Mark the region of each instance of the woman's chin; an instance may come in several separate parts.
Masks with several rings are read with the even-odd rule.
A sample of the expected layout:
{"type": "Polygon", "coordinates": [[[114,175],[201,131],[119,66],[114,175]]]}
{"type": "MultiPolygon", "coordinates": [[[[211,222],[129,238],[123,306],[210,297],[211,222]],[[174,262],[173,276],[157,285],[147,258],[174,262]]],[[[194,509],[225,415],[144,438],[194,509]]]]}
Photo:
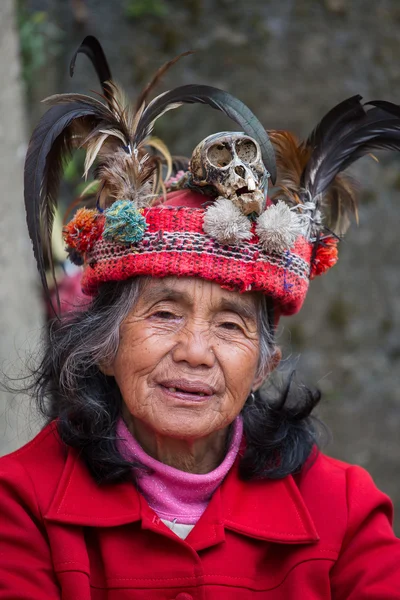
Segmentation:
{"type": "Polygon", "coordinates": [[[222,415],[214,410],[207,410],[205,405],[201,411],[199,406],[191,403],[180,405],[178,401],[175,406],[161,407],[154,407],[150,415],[140,415],[139,420],[153,434],[174,439],[189,440],[193,440],[207,437],[216,431],[224,428],[228,424],[222,415]]]}
{"type": "Polygon", "coordinates": [[[216,393],[188,393],[178,388],[157,385],[141,395],[147,400],[139,404],[135,401],[136,395],[134,397],[134,401],[125,403],[124,417],[127,422],[132,421],[131,431],[137,432],[138,427],[145,427],[149,434],[179,439],[193,440],[206,437],[228,426],[236,418],[236,408],[240,411],[240,407],[235,407],[230,406],[228,400],[216,393]]]}
{"type": "Polygon", "coordinates": [[[195,439],[205,437],[220,429],[222,424],[222,419],[215,419],[211,419],[209,415],[184,415],[179,409],[174,415],[175,411],[169,415],[164,420],[160,420],[156,425],[156,429],[158,433],[168,437],[180,439],[195,439]]]}

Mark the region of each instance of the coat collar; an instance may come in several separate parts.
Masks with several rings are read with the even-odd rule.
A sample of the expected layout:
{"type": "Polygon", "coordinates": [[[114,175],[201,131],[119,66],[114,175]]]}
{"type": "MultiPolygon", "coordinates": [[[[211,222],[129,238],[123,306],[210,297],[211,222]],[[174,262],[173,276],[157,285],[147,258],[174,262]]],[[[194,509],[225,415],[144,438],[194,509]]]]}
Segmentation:
{"type": "MultiPolygon", "coordinates": [[[[219,532],[217,539],[222,542],[224,529],[229,529],[244,535],[258,539],[282,543],[313,543],[319,539],[312,519],[294,479],[290,476],[280,480],[242,481],[238,475],[237,461],[221,485],[214,494],[200,521],[204,527],[195,527],[189,537],[197,538],[196,530],[204,533],[207,527],[219,532]]],[[[157,524],[158,519],[131,482],[99,486],[93,479],[75,450],[69,449],[67,459],[56,492],[45,517],[49,521],[96,527],[109,527],[122,525],[142,520],[142,527],[153,528],[152,523],[157,524]]],[[[197,549],[206,545],[206,535],[203,541],[197,539],[197,549]]]]}

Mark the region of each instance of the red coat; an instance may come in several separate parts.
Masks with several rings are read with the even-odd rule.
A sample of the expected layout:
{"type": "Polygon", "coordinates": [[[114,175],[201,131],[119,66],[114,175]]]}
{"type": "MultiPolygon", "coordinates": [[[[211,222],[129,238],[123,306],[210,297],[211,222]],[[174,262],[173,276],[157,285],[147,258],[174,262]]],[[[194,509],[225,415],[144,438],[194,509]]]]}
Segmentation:
{"type": "Polygon", "coordinates": [[[206,511],[185,541],[173,534],[157,517],[131,483],[98,487],[73,449],[66,448],[59,439],[53,424],[22,449],[0,460],[0,600],[143,600],[205,600],[209,599],[228,600],[323,600],[400,599],[400,541],[394,535],[390,526],[391,504],[388,498],[376,489],[370,477],[364,470],[320,455],[312,466],[295,478],[290,476],[278,481],[242,482],[235,466],[215,493],[206,511]]]}

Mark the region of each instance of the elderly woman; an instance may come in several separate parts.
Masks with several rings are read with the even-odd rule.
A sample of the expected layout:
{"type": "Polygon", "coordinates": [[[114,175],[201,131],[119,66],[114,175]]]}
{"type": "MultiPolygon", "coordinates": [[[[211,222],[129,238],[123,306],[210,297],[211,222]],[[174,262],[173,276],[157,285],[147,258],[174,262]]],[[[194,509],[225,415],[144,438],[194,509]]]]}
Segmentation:
{"type": "Polygon", "coordinates": [[[86,173],[97,159],[97,208],[79,210],[63,232],[71,260],[83,265],[82,287],[93,300],[76,313],[54,322],[42,363],[36,373],[35,392],[49,423],[30,444],[0,460],[0,599],[54,600],[193,599],[320,599],[351,600],[400,598],[400,543],[391,529],[392,505],[363,469],[324,456],[317,448],[315,428],[309,416],[319,397],[305,389],[290,392],[290,385],[275,401],[259,388],[281,359],[273,336],[280,317],[300,310],[310,278],[325,271],[337,261],[336,242],[345,229],[354,200],[351,188],[338,174],[354,160],[375,147],[395,147],[400,109],[384,102],[366,110],[357,96],[332,109],[306,143],[300,144],[287,132],[265,132],[250,110],[229,94],[204,86],[186,86],[161,95],[144,107],[144,94],[135,113],[124,105],[96,40],[88,38],[79,49],[91,57],[101,76],[106,103],[81,95],[57,96],[33,135],[26,162],[26,198],[28,225],[44,287],[44,252],[50,233],[62,152],[68,147],[84,146],[87,152],[86,173]],[[189,167],[168,181],[162,195],[157,193],[162,154],[170,165],[167,149],[149,134],[154,120],[168,109],[187,102],[207,103],[231,116],[245,133],[226,132],[208,137],[194,151],[189,167]],[[266,197],[268,180],[275,184],[274,193],[266,197]]]}

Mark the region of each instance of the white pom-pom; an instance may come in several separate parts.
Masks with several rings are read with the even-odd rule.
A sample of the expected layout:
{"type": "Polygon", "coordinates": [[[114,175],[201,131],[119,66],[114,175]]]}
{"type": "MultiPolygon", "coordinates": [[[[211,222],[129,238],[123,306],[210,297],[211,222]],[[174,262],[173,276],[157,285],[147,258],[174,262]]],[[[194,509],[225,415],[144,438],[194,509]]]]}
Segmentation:
{"type": "Polygon", "coordinates": [[[208,207],[205,213],[203,227],[205,233],[220,243],[225,244],[234,244],[251,239],[252,235],[251,230],[251,223],[231,201],[220,196],[213,204],[208,207]]]}
{"type": "Polygon", "coordinates": [[[279,200],[276,204],[269,207],[261,214],[257,221],[256,232],[265,251],[270,252],[282,253],[290,248],[293,244],[298,236],[304,232],[304,219],[298,213],[291,210],[285,202],[279,200]]]}

